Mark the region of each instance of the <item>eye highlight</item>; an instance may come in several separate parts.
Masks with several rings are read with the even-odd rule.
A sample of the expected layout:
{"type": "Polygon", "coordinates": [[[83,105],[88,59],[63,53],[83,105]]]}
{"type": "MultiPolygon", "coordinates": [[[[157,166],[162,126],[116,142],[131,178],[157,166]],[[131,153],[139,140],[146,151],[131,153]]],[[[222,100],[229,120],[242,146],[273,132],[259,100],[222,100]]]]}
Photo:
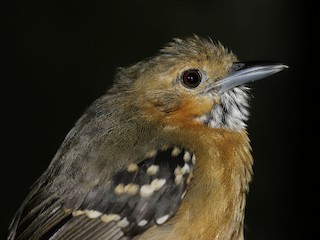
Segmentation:
{"type": "Polygon", "coordinates": [[[195,88],[200,84],[202,80],[202,76],[201,72],[197,69],[190,69],[185,71],[184,71],[182,75],[181,80],[184,86],[188,87],[189,88],[195,88]]]}

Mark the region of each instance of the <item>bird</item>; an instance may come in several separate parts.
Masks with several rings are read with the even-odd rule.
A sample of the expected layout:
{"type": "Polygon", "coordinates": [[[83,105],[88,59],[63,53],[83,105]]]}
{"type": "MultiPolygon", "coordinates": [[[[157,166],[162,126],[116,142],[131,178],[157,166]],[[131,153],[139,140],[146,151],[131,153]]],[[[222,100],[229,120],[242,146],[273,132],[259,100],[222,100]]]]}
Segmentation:
{"type": "Polygon", "coordinates": [[[13,218],[8,230],[8,240],[74,240],[129,240],[192,239],[239,240],[244,239],[244,221],[246,198],[253,175],[253,159],[247,127],[250,99],[250,83],[272,75],[289,67],[284,64],[271,61],[239,61],[236,55],[220,42],[207,37],[193,35],[185,38],[174,38],[166,44],[153,56],[131,65],[119,68],[114,77],[112,86],[89,106],[66,136],[47,168],[34,184],[13,218]]]}

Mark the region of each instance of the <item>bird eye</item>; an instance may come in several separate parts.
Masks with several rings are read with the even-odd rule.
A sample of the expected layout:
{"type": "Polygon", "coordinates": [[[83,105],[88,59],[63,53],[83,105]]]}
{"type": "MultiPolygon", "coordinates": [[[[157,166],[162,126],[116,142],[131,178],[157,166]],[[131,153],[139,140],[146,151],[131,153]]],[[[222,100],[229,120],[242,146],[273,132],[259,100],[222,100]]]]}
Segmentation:
{"type": "Polygon", "coordinates": [[[182,81],[185,86],[191,88],[195,88],[200,84],[202,79],[202,75],[200,71],[196,69],[188,69],[190,70],[186,70],[182,75],[182,81]]]}

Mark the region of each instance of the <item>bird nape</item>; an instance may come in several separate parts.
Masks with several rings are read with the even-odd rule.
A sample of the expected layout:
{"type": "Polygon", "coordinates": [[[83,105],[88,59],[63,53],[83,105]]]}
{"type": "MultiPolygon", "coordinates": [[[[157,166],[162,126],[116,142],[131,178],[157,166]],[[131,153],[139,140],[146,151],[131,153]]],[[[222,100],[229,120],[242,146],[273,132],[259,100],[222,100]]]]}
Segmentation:
{"type": "Polygon", "coordinates": [[[252,174],[252,159],[246,127],[248,116],[248,90],[247,83],[266,77],[287,68],[286,65],[270,62],[239,62],[236,56],[219,43],[211,40],[194,36],[183,39],[175,39],[161,50],[153,57],[119,70],[115,77],[113,86],[89,107],[68,134],[47,169],[37,181],[17,212],[10,226],[8,239],[51,240],[89,239],[93,240],[144,239],[243,239],[243,233],[245,200],[252,174]]]}

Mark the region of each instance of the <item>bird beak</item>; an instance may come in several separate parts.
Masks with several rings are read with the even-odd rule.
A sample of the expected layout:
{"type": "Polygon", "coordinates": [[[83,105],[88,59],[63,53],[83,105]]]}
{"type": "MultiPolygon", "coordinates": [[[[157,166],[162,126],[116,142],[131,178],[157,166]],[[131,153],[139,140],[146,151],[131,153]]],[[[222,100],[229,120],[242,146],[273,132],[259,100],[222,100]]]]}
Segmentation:
{"type": "Polygon", "coordinates": [[[229,73],[227,76],[219,80],[214,87],[220,94],[225,92],[235,87],[264,78],[279,72],[289,67],[288,66],[280,63],[266,62],[234,62],[230,68],[229,73]]]}

